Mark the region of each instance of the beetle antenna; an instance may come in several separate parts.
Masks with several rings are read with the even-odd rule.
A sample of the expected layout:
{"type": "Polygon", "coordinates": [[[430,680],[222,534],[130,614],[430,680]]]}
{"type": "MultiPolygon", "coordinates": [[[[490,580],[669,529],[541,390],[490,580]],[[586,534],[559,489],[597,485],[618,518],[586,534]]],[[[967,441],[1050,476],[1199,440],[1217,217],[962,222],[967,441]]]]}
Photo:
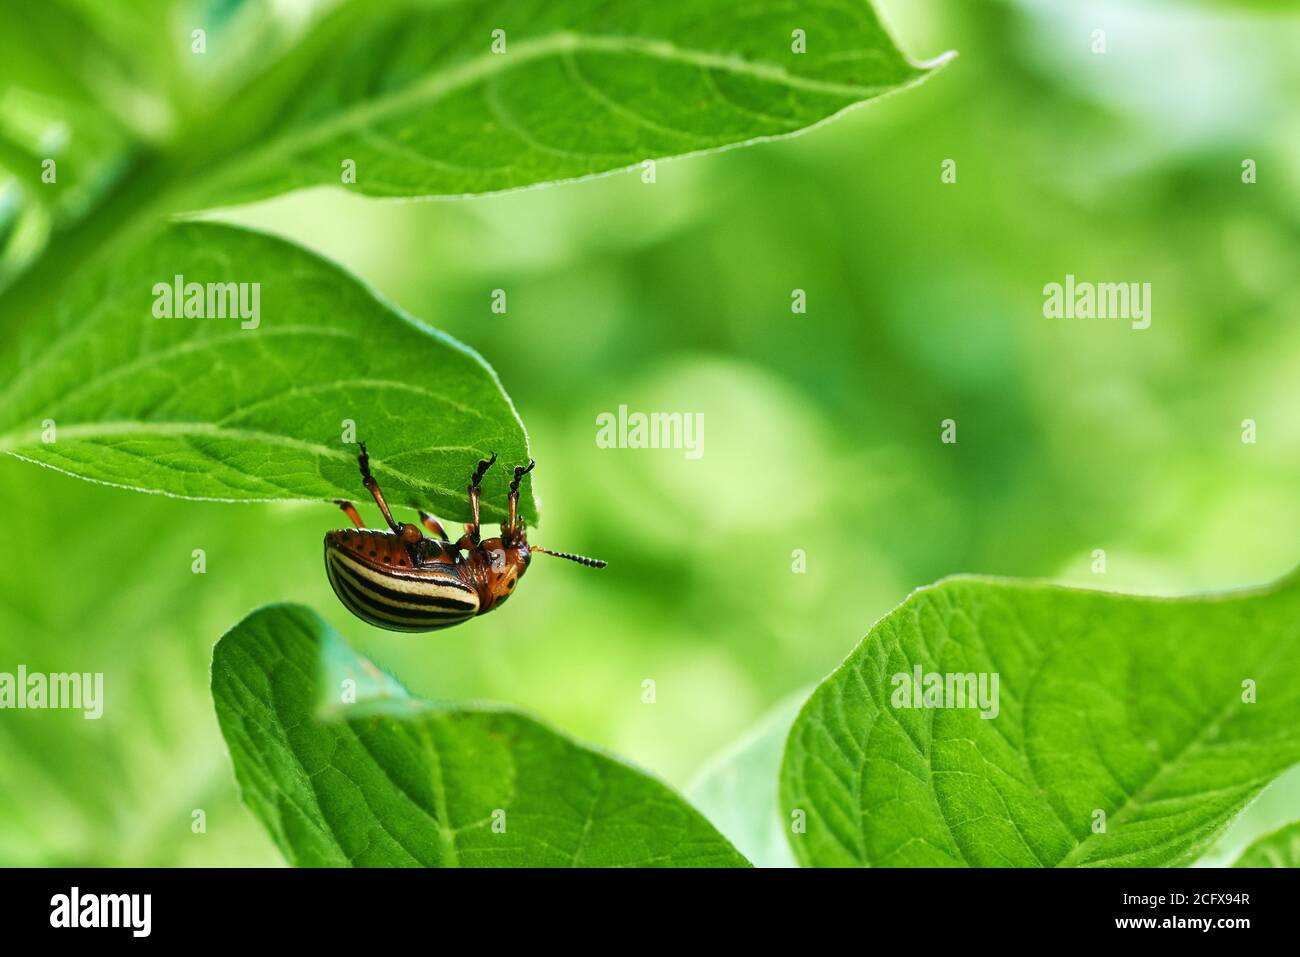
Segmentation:
{"type": "Polygon", "coordinates": [[[530,546],[530,551],[534,552],[538,552],[572,561],[585,566],[596,568],[603,568],[607,566],[607,562],[600,560],[568,553],[553,551],[537,546],[530,546]]]}

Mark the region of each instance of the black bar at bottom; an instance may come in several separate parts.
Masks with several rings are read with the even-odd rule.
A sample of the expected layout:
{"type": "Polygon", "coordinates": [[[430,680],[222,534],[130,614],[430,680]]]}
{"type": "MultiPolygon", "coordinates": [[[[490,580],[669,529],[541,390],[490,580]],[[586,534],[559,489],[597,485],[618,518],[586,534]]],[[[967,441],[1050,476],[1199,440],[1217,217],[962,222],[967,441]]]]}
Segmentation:
{"type": "Polygon", "coordinates": [[[1190,935],[1229,944],[1260,931],[1293,939],[1298,928],[1295,870],[1185,870],[969,871],[557,871],[0,869],[0,930],[5,941],[76,936],[80,944],[158,940],[170,943],[285,942],[384,946],[405,933],[448,941],[447,932],[483,933],[494,947],[513,935],[532,943],[587,936],[596,924],[617,923],[652,940],[679,929],[692,943],[777,930],[850,934],[864,946],[904,931],[938,943],[977,933],[977,940],[1076,941],[1096,938],[1185,941],[1190,935]]]}

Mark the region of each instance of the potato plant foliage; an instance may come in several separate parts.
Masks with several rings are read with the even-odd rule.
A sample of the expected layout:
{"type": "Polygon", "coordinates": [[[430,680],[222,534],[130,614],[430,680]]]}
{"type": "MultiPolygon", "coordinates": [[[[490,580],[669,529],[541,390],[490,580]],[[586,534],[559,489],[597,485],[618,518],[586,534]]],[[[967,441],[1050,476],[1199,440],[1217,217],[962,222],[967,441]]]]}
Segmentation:
{"type": "MultiPolygon", "coordinates": [[[[576,0],[552,4],[479,0],[342,0],[296,28],[270,23],[263,5],[144,0],[127,5],[21,0],[0,6],[0,86],[57,122],[62,135],[47,142],[0,128],[0,166],[24,171],[23,189],[0,200],[0,452],[94,482],[187,499],[237,501],[358,498],[354,441],[364,439],[391,502],[465,521],[467,471],[488,452],[518,463],[531,454],[523,422],[492,367],[476,352],[380,297],[346,270],[280,237],[194,219],[196,213],[326,185],[371,197],[466,197],[570,181],[799,133],[855,106],[922,81],[935,65],[911,62],[893,43],[867,0],[732,3],[725,0],[576,0]],[[111,93],[87,66],[108,71],[111,93]]],[[[1253,796],[1300,756],[1300,589],[1295,578],[1257,593],[1162,601],[1004,581],[954,579],[916,593],[877,625],[805,703],[790,701],[700,777],[691,802],[650,775],[509,708],[423,701],[359,655],[313,612],[296,604],[261,607],[224,635],[213,652],[210,692],[243,800],[291,864],[344,866],[1175,865],[1190,863],[1253,796]],[[997,716],[966,708],[899,707],[897,674],[997,674],[997,716]]],[[[1240,858],[1243,867],[1295,862],[1294,828],[1263,837],[1240,858]]],[[[483,519],[500,521],[509,471],[500,467],[484,481],[483,519]]],[[[525,519],[540,518],[529,476],[520,501],[525,519]]]]}
{"type": "Polygon", "coordinates": [[[396,681],[350,651],[340,636],[304,607],[285,605],[259,609],[220,640],[213,655],[212,693],[243,797],[292,864],[311,866],[745,866],[745,860],[698,811],[660,782],[610,756],[580,745],[524,714],[495,706],[431,704],[409,696],[396,681]]]}
{"type": "Polygon", "coordinates": [[[1300,576],[1295,575],[1267,590],[1173,600],[1142,598],[1011,581],[955,579],[918,591],[876,626],[841,666],[815,691],[792,726],[781,772],[781,804],[785,817],[802,811],[808,827],[790,841],[802,864],[894,866],[1152,866],[1189,864],[1260,789],[1300,760],[1300,576]],[[919,667],[925,675],[998,674],[1000,693],[996,717],[986,719],[977,707],[899,707],[899,692],[919,667]]]}
{"type": "MultiPolygon", "coordinates": [[[[441,4],[399,0],[341,2],[240,86],[217,75],[202,88],[182,66],[183,49],[155,49],[148,64],[136,63],[142,36],[159,43],[150,21],[178,21],[182,7],[159,0],[80,27],[96,56],[131,64],[132,79],[175,118],[164,131],[142,128],[143,117],[107,114],[79,70],[63,68],[69,11],[32,0],[0,10],[0,36],[30,38],[0,61],[0,76],[53,99],[71,132],[61,159],[65,177],[51,208],[33,190],[19,215],[70,222],[0,297],[7,336],[18,336],[0,366],[0,450],[92,480],[186,498],[309,499],[355,494],[340,438],[345,417],[374,442],[374,454],[400,481],[398,501],[437,507],[448,518],[469,518],[462,494],[467,466],[489,450],[520,460],[528,453],[524,429],[491,369],[462,345],[375,301],[353,278],[272,237],[164,225],[166,216],[317,185],[399,197],[468,196],[590,176],[659,159],[793,134],[854,105],[920,80],[927,71],[905,59],[861,0],[834,0],[794,16],[786,4],[759,3],[741,18],[722,0],[544,5],[463,0],[441,4]],[[159,319],[153,287],[173,283],[257,285],[263,297],[256,324],[189,314],[159,319]],[[795,53],[794,29],[819,36],[811,51],[795,53]],[[117,151],[123,172],[89,170],[117,151]]],[[[485,489],[489,517],[497,519],[502,478],[494,474],[485,489]]],[[[523,512],[537,518],[527,483],[523,512]]],[[[224,42],[216,31],[193,44],[224,42]]]]}

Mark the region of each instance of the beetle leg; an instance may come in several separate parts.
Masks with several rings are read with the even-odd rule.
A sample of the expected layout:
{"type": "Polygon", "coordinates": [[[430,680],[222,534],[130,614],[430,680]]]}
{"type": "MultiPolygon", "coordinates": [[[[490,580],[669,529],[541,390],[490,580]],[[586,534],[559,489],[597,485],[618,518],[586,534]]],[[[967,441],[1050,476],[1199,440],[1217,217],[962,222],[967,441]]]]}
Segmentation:
{"type": "Polygon", "coordinates": [[[522,477],[535,467],[535,461],[530,459],[529,463],[526,467],[518,466],[514,468],[514,477],[509,487],[509,494],[508,498],[509,514],[508,527],[512,534],[520,531],[520,526],[517,513],[518,509],[519,485],[522,477]]]}
{"type": "Polygon", "coordinates": [[[359,443],[360,447],[358,461],[363,483],[374,499],[387,523],[394,532],[402,532],[402,526],[395,522],[377,482],[370,471],[368,454],[364,443],[359,443]]]}
{"type": "Polygon", "coordinates": [[[433,516],[428,513],[421,510],[419,513],[422,523],[433,535],[437,539],[444,541],[448,540],[447,534],[440,522],[433,516]]]}
{"type": "Polygon", "coordinates": [[[334,500],[344,513],[345,512],[357,528],[363,529],[366,527],[354,504],[345,500],[334,500]]]}
{"type": "Polygon", "coordinates": [[[480,514],[480,483],[486,472],[496,460],[496,454],[492,453],[489,459],[481,460],[472,476],[468,491],[472,517],[472,522],[465,526],[465,536],[471,539],[475,545],[479,542],[480,514]]]}

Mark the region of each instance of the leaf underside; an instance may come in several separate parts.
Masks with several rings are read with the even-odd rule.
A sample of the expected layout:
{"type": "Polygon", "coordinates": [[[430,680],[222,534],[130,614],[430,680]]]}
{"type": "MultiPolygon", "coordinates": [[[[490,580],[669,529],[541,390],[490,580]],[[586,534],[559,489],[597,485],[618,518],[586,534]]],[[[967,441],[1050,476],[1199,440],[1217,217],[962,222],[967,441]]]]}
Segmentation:
{"type": "Polygon", "coordinates": [[[459,2],[432,5],[402,0],[341,12],[331,41],[308,45],[285,68],[301,78],[275,115],[274,131],[212,171],[206,194],[214,203],[233,203],[318,184],[339,184],[342,162],[355,163],[355,190],[379,196],[478,194],[582,177],[659,159],[796,133],[851,106],[917,81],[927,72],[898,51],[866,0],[830,0],[803,7],[763,0],[741,6],[721,0],[573,0],[562,4],[459,2]],[[795,52],[794,30],[805,33],[804,52],[795,52]]]}
{"type": "MultiPolygon", "coordinates": [[[[187,498],[229,500],[369,498],[359,478],[356,446],[343,441],[346,419],[355,423],[355,437],[368,443],[373,469],[390,503],[421,507],[460,522],[470,518],[465,489],[478,459],[496,451],[501,461],[483,481],[484,519],[504,518],[509,465],[528,461],[527,440],[518,416],[491,369],[474,351],[400,313],[340,268],[291,243],[270,236],[212,223],[187,223],[170,226],[133,255],[69,291],[48,323],[29,324],[0,360],[0,450],[91,480],[187,498]],[[155,284],[173,285],[177,275],[196,283],[243,283],[260,285],[260,320],[255,328],[243,328],[240,318],[157,318],[155,284]]],[[[529,476],[523,485],[522,513],[536,519],[529,476]]]]}

